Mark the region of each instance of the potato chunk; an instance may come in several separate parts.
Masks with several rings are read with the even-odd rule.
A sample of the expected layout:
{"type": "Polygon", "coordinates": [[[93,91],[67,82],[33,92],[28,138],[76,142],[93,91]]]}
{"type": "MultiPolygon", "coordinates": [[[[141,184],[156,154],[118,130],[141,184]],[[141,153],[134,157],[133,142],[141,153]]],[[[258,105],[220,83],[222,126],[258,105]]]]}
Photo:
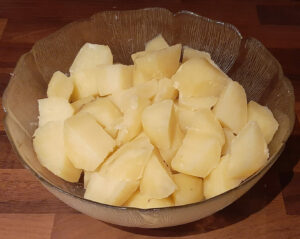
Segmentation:
{"type": "Polygon", "coordinates": [[[94,67],[98,65],[105,64],[112,64],[113,62],[113,57],[110,49],[108,46],[95,44],[87,43],[85,43],[81,48],[75,58],[70,68],[70,70],[71,74],[75,72],[94,67]]]}
{"type": "Polygon", "coordinates": [[[73,91],[73,81],[68,77],[66,75],[59,71],[56,71],[53,75],[48,85],[47,94],[48,97],[57,97],[64,98],[68,101],[73,91]]]}
{"type": "Polygon", "coordinates": [[[49,97],[51,98],[47,98],[38,100],[39,110],[39,127],[40,127],[51,121],[63,121],[68,118],[72,116],[74,111],[72,107],[66,99],[62,98],[54,97],[49,97]]]}
{"type": "Polygon", "coordinates": [[[176,90],[173,85],[173,81],[172,80],[167,78],[162,78],[164,79],[160,79],[158,83],[158,89],[154,99],[154,102],[157,102],[162,101],[168,99],[174,100],[177,98],[178,94],[177,88],[176,90]]]}
{"type": "Polygon", "coordinates": [[[210,54],[204,51],[201,51],[185,46],[183,48],[183,57],[182,61],[183,63],[193,58],[204,58],[210,61],[211,59],[211,58],[210,54]]]}
{"type": "Polygon", "coordinates": [[[151,157],[145,169],[140,185],[140,192],[150,198],[160,199],[165,198],[171,195],[175,191],[177,187],[172,178],[172,175],[169,169],[161,157],[158,152],[154,152],[151,157]]]}
{"type": "Polygon", "coordinates": [[[230,129],[224,128],[225,141],[225,145],[224,143],[222,150],[222,155],[226,155],[226,154],[230,153],[230,150],[233,139],[236,137],[230,129]]]}
{"type": "Polygon", "coordinates": [[[227,156],[222,157],[220,162],[216,168],[205,178],[204,179],[203,183],[204,189],[204,195],[206,199],[208,199],[223,193],[237,186],[241,183],[242,180],[232,178],[230,173],[227,170],[228,164],[231,159],[230,159],[229,155],[225,155],[227,156]]]}
{"type": "Polygon", "coordinates": [[[217,165],[220,159],[221,153],[221,146],[219,141],[216,137],[193,130],[188,130],[181,146],[177,152],[171,163],[172,168],[176,171],[190,175],[195,176],[202,177],[206,177],[217,165]]]}
{"type": "Polygon", "coordinates": [[[263,134],[267,144],[269,144],[278,128],[279,125],[272,113],[268,108],[257,103],[251,100],[248,104],[248,121],[256,121],[260,128],[263,134]]]}
{"type": "Polygon", "coordinates": [[[169,47],[168,43],[166,41],[160,33],[159,35],[158,35],[154,38],[146,43],[145,46],[145,51],[154,51],[163,49],[169,47]]]}
{"type": "Polygon", "coordinates": [[[64,129],[65,139],[65,146],[67,155],[73,164],[76,168],[83,169],[89,171],[93,171],[103,162],[106,157],[115,147],[115,143],[113,139],[106,132],[96,121],[94,117],[88,113],[80,113],[66,120],[64,129]]]}
{"type": "Polygon", "coordinates": [[[149,137],[152,142],[160,149],[167,149],[171,147],[173,137],[176,125],[176,121],[174,109],[172,100],[166,100],[153,104],[145,108],[142,114],[142,123],[144,131],[149,137]]]}
{"type": "Polygon", "coordinates": [[[204,199],[203,190],[203,180],[200,178],[180,173],[179,174],[175,174],[174,173],[173,178],[177,186],[177,190],[173,193],[172,197],[176,206],[179,205],[184,205],[201,201],[204,199]]]}
{"type": "Polygon", "coordinates": [[[64,142],[64,136],[63,132],[64,126],[64,121],[57,121],[55,122],[49,122],[42,126],[38,128],[35,132],[33,142],[33,146],[36,153],[37,157],[41,164],[53,173],[58,176],[67,181],[72,182],[76,182],[79,180],[82,170],[75,168],[70,161],[66,155],[65,151],[64,142]]]}
{"type": "Polygon", "coordinates": [[[83,106],[83,108],[79,111],[82,112],[87,112],[94,116],[98,123],[102,125],[107,132],[113,137],[116,137],[118,131],[116,127],[120,122],[121,120],[122,114],[116,106],[107,98],[105,98],[101,97],[83,106]]]}
{"type": "Polygon", "coordinates": [[[255,121],[251,121],[247,123],[247,124],[233,141],[232,141],[230,153],[230,159],[228,167],[228,172],[232,177],[244,180],[260,169],[265,165],[269,156],[267,145],[264,138],[263,134],[260,129],[258,125],[255,121]]]}
{"type": "Polygon", "coordinates": [[[221,93],[230,80],[230,79],[227,75],[217,68],[206,59],[204,58],[192,58],[181,65],[177,72],[173,75],[172,79],[175,83],[174,84],[175,88],[177,88],[182,95],[186,97],[209,97],[213,96],[218,97],[221,93]]]}
{"type": "Polygon", "coordinates": [[[224,127],[231,129],[236,134],[240,132],[240,131],[245,125],[247,121],[247,100],[245,91],[243,87],[237,82],[231,81],[222,93],[217,103],[214,107],[213,111],[218,119],[222,123],[224,127]]]}
{"type": "Polygon", "coordinates": [[[214,96],[206,97],[186,97],[182,95],[179,95],[178,103],[180,107],[181,106],[182,106],[193,111],[203,109],[211,109],[217,102],[218,98],[214,96]]]}
{"type": "Polygon", "coordinates": [[[92,96],[88,96],[88,97],[83,98],[76,101],[72,103],[71,104],[74,110],[74,113],[76,113],[86,104],[94,100],[96,98],[92,96]]]}
{"type": "Polygon", "coordinates": [[[114,92],[130,88],[132,85],[132,78],[133,66],[129,66],[120,64],[115,64],[113,65],[102,65],[98,67],[101,69],[99,69],[97,81],[98,91],[100,96],[105,96],[113,93],[114,92]]]}

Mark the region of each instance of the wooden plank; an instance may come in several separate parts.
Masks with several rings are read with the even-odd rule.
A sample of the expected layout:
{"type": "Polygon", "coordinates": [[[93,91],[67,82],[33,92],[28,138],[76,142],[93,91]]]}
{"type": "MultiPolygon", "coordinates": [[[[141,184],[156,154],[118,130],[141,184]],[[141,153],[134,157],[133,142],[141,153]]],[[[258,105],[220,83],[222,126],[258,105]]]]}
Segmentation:
{"type": "Polygon", "coordinates": [[[54,214],[45,214],[41,215],[37,214],[0,214],[0,226],[1,238],[10,239],[22,238],[23,239],[50,239],[54,220],[54,214]]]}
{"type": "Polygon", "coordinates": [[[18,160],[16,155],[13,150],[11,145],[10,144],[6,135],[0,135],[0,147],[1,151],[0,158],[0,169],[23,169],[23,167],[19,160],[18,160]]]}
{"type": "Polygon", "coordinates": [[[7,19],[1,19],[0,17],[0,40],[2,36],[5,29],[7,23],[7,19]]]}

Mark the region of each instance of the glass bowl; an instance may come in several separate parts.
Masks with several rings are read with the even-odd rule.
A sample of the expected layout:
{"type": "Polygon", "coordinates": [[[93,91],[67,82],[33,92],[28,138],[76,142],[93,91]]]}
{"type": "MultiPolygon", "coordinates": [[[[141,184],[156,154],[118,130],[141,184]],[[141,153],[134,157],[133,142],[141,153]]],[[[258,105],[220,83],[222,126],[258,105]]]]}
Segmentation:
{"type": "Polygon", "coordinates": [[[70,206],[83,213],[100,220],[110,223],[130,227],[153,228],[173,226],[188,223],[202,218],[212,214],[234,202],[245,193],[265,174],[278,158],[293,128],[294,122],[294,95],[293,88],[289,80],[284,76],[280,64],[260,42],[252,38],[243,38],[237,29],[232,25],[203,17],[191,12],[183,11],[174,14],[165,9],[157,8],[126,11],[110,11],[98,13],[89,18],[71,23],[47,37],[35,43],[31,51],[23,55],[19,60],[3,96],[3,103],[5,110],[5,130],[14,149],[24,166],[30,170],[51,193],[70,206]],[[233,79],[241,83],[245,89],[249,100],[254,100],[269,107],[279,123],[279,129],[270,144],[270,157],[268,163],[264,168],[235,188],[211,199],[189,205],[155,209],[141,209],[112,206],[90,201],[83,198],[84,189],[82,184],[69,183],[59,178],[40,165],[33,150],[32,141],[32,136],[37,126],[38,107],[37,100],[46,97],[47,84],[53,73],[58,70],[67,72],[76,54],[82,45],[86,42],[96,43],[109,45],[115,58],[115,62],[130,64],[130,54],[144,49],[144,43],[161,32],[170,44],[181,43],[200,50],[204,50],[210,53],[214,61],[233,79]]]}

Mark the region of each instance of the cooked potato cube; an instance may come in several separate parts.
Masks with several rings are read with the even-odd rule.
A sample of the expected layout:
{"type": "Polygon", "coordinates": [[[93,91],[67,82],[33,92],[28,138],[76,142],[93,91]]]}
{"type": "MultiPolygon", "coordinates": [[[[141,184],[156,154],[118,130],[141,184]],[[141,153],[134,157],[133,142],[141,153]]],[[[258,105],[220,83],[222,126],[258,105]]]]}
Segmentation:
{"type": "Polygon", "coordinates": [[[153,143],[160,149],[167,149],[171,147],[173,137],[176,125],[176,119],[172,100],[166,100],[153,104],[145,108],[142,114],[142,123],[144,131],[149,137],[152,143],[153,143]]]}
{"type": "Polygon", "coordinates": [[[182,106],[194,111],[196,110],[203,109],[211,109],[217,102],[218,98],[214,96],[206,97],[186,97],[180,94],[179,97],[178,102],[179,106],[182,106]]]}
{"type": "Polygon", "coordinates": [[[204,193],[205,198],[208,199],[223,193],[237,186],[241,183],[242,180],[232,178],[230,174],[227,170],[228,164],[230,160],[230,159],[229,155],[225,155],[227,156],[222,157],[220,162],[217,166],[203,181],[204,193]]]}
{"type": "Polygon", "coordinates": [[[122,114],[116,106],[106,97],[102,97],[84,105],[80,112],[87,112],[94,116],[98,123],[102,125],[107,132],[113,137],[115,138],[117,134],[117,127],[116,129],[117,124],[119,124],[121,120],[122,114]]]}
{"type": "Polygon", "coordinates": [[[158,89],[154,99],[154,102],[157,102],[162,101],[168,99],[174,100],[177,98],[178,94],[177,88],[176,90],[173,85],[173,81],[172,80],[167,78],[162,78],[164,79],[160,79],[158,83],[158,89]]]}
{"type": "Polygon", "coordinates": [[[137,52],[131,55],[131,58],[133,62],[138,58],[146,55],[148,53],[145,51],[140,51],[138,52],[137,52]]]}
{"type": "Polygon", "coordinates": [[[278,128],[279,125],[272,113],[268,108],[257,103],[251,100],[248,104],[248,121],[256,121],[260,128],[263,134],[267,144],[269,144],[278,128]]]}
{"type": "Polygon", "coordinates": [[[245,125],[247,121],[247,100],[245,91],[243,87],[237,82],[231,81],[222,93],[217,103],[214,107],[213,111],[223,126],[231,129],[234,133],[238,134],[245,125]]]}
{"type": "Polygon", "coordinates": [[[229,77],[206,59],[204,58],[192,58],[181,65],[177,72],[173,75],[172,79],[174,82],[174,86],[178,89],[180,94],[186,97],[209,97],[213,96],[218,97],[227,84],[231,81],[229,77]]]}
{"type": "Polygon", "coordinates": [[[179,174],[175,174],[174,173],[173,178],[177,186],[177,190],[173,193],[172,197],[176,206],[179,205],[184,205],[201,201],[204,199],[203,190],[203,180],[200,178],[180,173],[179,174]]]}
{"type": "Polygon", "coordinates": [[[148,81],[135,86],[136,92],[139,97],[144,98],[151,100],[157,93],[158,89],[158,81],[155,79],[148,81]]]}
{"type": "Polygon", "coordinates": [[[65,151],[64,142],[64,136],[63,132],[64,126],[64,121],[57,121],[55,122],[49,122],[42,126],[38,128],[35,132],[33,142],[33,146],[36,153],[37,157],[41,164],[53,173],[67,181],[72,182],[77,182],[79,179],[81,174],[81,170],[74,167],[66,155],[65,151]]]}
{"type": "Polygon", "coordinates": [[[70,68],[70,72],[72,73],[97,66],[97,65],[106,64],[112,64],[113,62],[113,57],[110,49],[108,46],[95,44],[87,43],[85,43],[81,48],[75,58],[70,68]]]}
{"type": "Polygon", "coordinates": [[[91,177],[91,175],[95,172],[91,171],[84,171],[84,189],[86,189],[91,177]]]}
{"type": "Polygon", "coordinates": [[[205,177],[216,167],[219,162],[221,154],[221,146],[219,140],[214,136],[207,134],[202,133],[195,130],[188,130],[181,146],[178,150],[176,154],[171,163],[172,169],[178,172],[184,173],[190,175],[200,177],[205,177]]]}
{"type": "Polygon", "coordinates": [[[225,141],[225,145],[224,143],[222,150],[222,155],[226,155],[226,154],[230,153],[230,150],[233,139],[236,137],[230,129],[224,128],[225,141]]]}
{"type": "Polygon", "coordinates": [[[74,110],[74,113],[76,113],[86,104],[94,100],[95,98],[93,96],[90,96],[83,98],[76,101],[72,103],[71,104],[74,110]]]}
{"type": "Polygon", "coordinates": [[[113,93],[114,92],[129,88],[133,85],[132,80],[133,66],[129,66],[120,64],[116,64],[112,65],[104,65],[98,66],[100,69],[98,73],[99,74],[97,79],[98,91],[100,96],[105,96],[113,93]]]}
{"type": "Polygon", "coordinates": [[[204,51],[202,51],[196,50],[186,46],[184,46],[183,49],[183,57],[182,61],[183,63],[193,58],[204,58],[210,61],[211,59],[211,58],[210,54],[204,51]]]}
{"type": "Polygon", "coordinates": [[[174,204],[171,198],[171,197],[160,199],[156,199],[150,198],[146,195],[142,194],[140,191],[136,191],[132,196],[124,205],[124,206],[128,207],[143,208],[141,209],[156,208],[169,207],[174,206],[174,204]]]}
{"type": "Polygon", "coordinates": [[[145,46],[145,51],[154,51],[163,49],[169,47],[168,43],[166,41],[160,33],[159,35],[158,35],[154,38],[146,43],[145,46]]]}
{"type": "Polygon", "coordinates": [[[171,195],[175,191],[177,187],[172,178],[172,174],[171,174],[170,170],[161,157],[158,152],[154,152],[151,157],[145,168],[142,179],[140,185],[140,192],[150,198],[160,199],[165,198],[171,195]]]}
{"type": "Polygon", "coordinates": [[[115,146],[115,142],[97,122],[95,118],[88,113],[83,112],[73,116],[65,121],[64,133],[65,135],[65,146],[67,155],[73,164],[76,168],[83,169],[89,171],[94,171],[104,160],[110,152],[112,152],[115,146]]]}
{"type": "Polygon", "coordinates": [[[51,98],[47,98],[38,100],[39,112],[39,127],[40,127],[51,121],[63,121],[68,118],[72,116],[74,111],[72,107],[66,99],[62,98],[54,97],[49,97],[51,98]]]}
{"type": "Polygon", "coordinates": [[[53,75],[48,85],[47,94],[48,97],[59,97],[64,98],[68,101],[73,91],[73,81],[68,77],[66,75],[59,71],[56,71],[53,75]]]}
{"type": "Polygon", "coordinates": [[[269,156],[267,145],[264,138],[263,134],[260,129],[258,125],[255,121],[251,121],[247,123],[247,124],[232,142],[230,152],[230,160],[228,166],[228,172],[230,175],[232,177],[244,180],[263,167],[266,163],[269,156]]]}

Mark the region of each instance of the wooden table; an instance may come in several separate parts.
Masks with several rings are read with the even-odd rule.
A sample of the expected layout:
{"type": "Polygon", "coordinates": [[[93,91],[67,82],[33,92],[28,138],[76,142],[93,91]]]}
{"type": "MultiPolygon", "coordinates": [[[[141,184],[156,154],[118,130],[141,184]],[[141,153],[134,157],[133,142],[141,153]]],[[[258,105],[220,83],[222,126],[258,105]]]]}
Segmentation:
{"type": "Polygon", "coordinates": [[[237,202],[212,216],[196,222],[173,228],[149,230],[124,228],[109,225],[81,214],[61,202],[44,189],[28,170],[24,169],[17,159],[9,143],[3,128],[2,120],[4,113],[1,106],[0,113],[0,238],[7,239],[24,238],[37,239],[46,238],[138,238],[161,237],[206,238],[300,238],[300,128],[299,124],[300,110],[300,3],[296,1],[271,0],[217,1],[204,0],[200,1],[186,0],[154,0],[130,1],[104,0],[95,1],[41,0],[22,1],[12,0],[0,0],[0,95],[2,95],[15,65],[19,57],[30,49],[35,41],[50,34],[69,22],[89,16],[98,11],[106,10],[135,9],[154,6],[167,8],[174,12],[184,9],[193,11],[204,16],[232,23],[239,28],[242,34],[252,36],[262,41],[282,64],[285,73],[292,81],[295,88],[297,117],[294,131],[288,142],[285,150],[278,161],[258,184],[237,202]]]}

